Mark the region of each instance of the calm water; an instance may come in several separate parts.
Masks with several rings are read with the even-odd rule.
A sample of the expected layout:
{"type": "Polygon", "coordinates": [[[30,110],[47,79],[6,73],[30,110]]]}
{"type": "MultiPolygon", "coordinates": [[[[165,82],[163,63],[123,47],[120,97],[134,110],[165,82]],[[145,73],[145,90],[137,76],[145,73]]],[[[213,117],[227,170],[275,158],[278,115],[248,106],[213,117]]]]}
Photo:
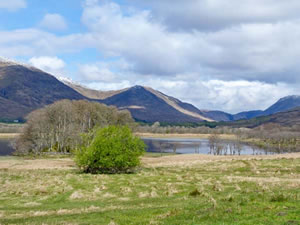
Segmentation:
{"type": "Polygon", "coordinates": [[[0,156],[3,156],[12,155],[12,154],[14,150],[11,146],[10,143],[11,140],[7,139],[0,139],[0,156]]]}
{"type": "MultiPolygon", "coordinates": [[[[262,149],[252,146],[241,143],[237,143],[230,141],[226,141],[222,140],[219,144],[220,147],[217,152],[211,152],[211,150],[208,139],[197,139],[167,138],[163,139],[157,138],[143,138],[144,142],[146,143],[148,152],[170,153],[183,154],[209,154],[232,155],[257,155],[274,154],[276,153],[266,150],[262,149]]],[[[14,149],[11,147],[10,142],[12,140],[4,139],[0,139],[0,156],[12,155],[14,149]]]]}
{"type": "Polygon", "coordinates": [[[260,149],[256,147],[247,145],[242,143],[237,143],[235,142],[222,140],[218,145],[218,149],[214,151],[210,149],[209,140],[207,139],[196,139],[166,138],[162,139],[158,138],[143,138],[144,142],[148,147],[147,152],[155,152],[183,154],[207,154],[230,155],[257,155],[274,154],[273,152],[269,152],[266,150],[260,149]]]}

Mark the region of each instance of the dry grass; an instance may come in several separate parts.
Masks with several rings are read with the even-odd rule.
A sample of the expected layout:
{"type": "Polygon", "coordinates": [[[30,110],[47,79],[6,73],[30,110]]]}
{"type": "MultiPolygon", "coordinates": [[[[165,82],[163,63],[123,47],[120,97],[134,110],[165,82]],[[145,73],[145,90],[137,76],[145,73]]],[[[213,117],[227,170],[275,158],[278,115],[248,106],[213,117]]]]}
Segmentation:
{"type": "MultiPolygon", "coordinates": [[[[300,153],[289,153],[291,154],[273,155],[264,155],[254,156],[250,155],[232,156],[221,156],[198,154],[181,155],[177,155],[157,157],[142,157],[142,163],[143,167],[149,168],[166,167],[174,167],[179,166],[183,168],[186,167],[197,166],[214,162],[239,161],[252,161],[250,164],[255,173],[255,165],[253,162],[253,160],[263,160],[286,159],[300,159],[300,153]]],[[[76,166],[73,160],[69,158],[57,159],[25,159],[17,157],[2,157],[0,160],[0,169],[30,170],[49,169],[62,169],[66,170],[71,169],[76,169],[76,166]]],[[[223,166],[218,165],[219,169],[223,166]]],[[[228,166],[224,164],[225,168],[228,166]]],[[[245,164],[241,164],[242,167],[245,164]]]]}
{"type": "Polygon", "coordinates": [[[83,174],[79,172],[71,159],[26,159],[15,157],[0,157],[0,224],[109,224],[128,225],[168,224],[172,225],[193,224],[300,224],[300,153],[272,156],[222,156],[200,155],[179,155],[156,158],[142,157],[143,166],[139,172],[132,174],[102,175],[83,174]]]}
{"type": "Polygon", "coordinates": [[[193,165],[199,165],[214,162],[222,161],[245,160],[261,160],[284,159],[299,159],[300,157],[300,153],[290,153],[292,154],[276,155],[265,155],[253,156],[249,155],[235,156],[223,156],[207,155],[197,154],[183,155],[165,156],[157,158],[144,157],[142,160],[144,166],[149,167],[168,167],[172,166],[189,167],[193,165]]]}
{"type": "Polygon", "coordinates": [[[0,161],[0,169],[4,169],[25,170],[29,170],[50,169],[74,169],[76,168],[73,160],[71,159],[33,159],[24,159],[16,157],[7,157],[7,159],[6,160],[4,156],[0,161]]]}

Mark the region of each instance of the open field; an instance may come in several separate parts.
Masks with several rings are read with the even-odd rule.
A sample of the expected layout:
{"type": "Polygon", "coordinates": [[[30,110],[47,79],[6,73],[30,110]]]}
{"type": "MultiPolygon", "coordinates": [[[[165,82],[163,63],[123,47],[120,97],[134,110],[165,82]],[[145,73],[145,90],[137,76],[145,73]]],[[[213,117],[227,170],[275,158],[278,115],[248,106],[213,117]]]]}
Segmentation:
{"type": "Polygon", "coordinates": [[[108,224],[112,225],[143,224],[262,224],[300,224],[300,154],[290,154],[274,156],[236,156],[182,155],[158,157],[152,157],[149,153],[143,160],[143,166],[136,174],[118,175],[98,175],[82,174],[78,171],[71,158],[34,159],[26,159],[15,157],[0,157],[0,224],[108,224]]]}
{"type": "MultiPolygon", "coordinates": [[[[205,139],[209,138],[211,134],[167,134],[149,133],[136,133],[136,135],[142,138],[179,138],[196,139],[200,138],[201,139],[205,139]]],[[[219,138],[227,140],[232,140],[236,139],[236,136],[232,134],[220,134],[219,138]]]]}

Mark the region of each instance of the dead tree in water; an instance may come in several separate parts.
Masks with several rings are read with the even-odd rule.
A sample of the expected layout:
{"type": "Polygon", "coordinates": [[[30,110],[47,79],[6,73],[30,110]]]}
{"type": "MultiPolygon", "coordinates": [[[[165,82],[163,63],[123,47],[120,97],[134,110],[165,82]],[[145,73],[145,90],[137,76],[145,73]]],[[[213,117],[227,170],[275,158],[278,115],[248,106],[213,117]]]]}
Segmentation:
{"type": "Polygon", "coordinates": [[[219,155],[221,152],[223,148],[223,147],[220,142],[221,142],[220,135],[216,133],[209,135],[209,144],[210,152],[209,152],[210,154],[219,155]]]}

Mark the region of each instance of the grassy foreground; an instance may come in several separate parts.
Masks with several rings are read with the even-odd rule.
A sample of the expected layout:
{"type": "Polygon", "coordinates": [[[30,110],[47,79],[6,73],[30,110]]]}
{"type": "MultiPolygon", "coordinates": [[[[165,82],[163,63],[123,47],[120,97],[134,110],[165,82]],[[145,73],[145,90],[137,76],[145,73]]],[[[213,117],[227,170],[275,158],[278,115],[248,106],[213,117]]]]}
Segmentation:
{"type": "Polygon", "coordinates": [[[152,157],[148,156],[143,158],[143,166],[138,173],[126,175],[98,175],[82,174],[78,172],[71,159],[38,159],[34,160],[11,157],[0,157],[0,224],[107,224],[111,225],[146,224],[247,224],[300,224],[300,153],[280,156],[229,156],[183,155],[159,157],[152,157]]]}

